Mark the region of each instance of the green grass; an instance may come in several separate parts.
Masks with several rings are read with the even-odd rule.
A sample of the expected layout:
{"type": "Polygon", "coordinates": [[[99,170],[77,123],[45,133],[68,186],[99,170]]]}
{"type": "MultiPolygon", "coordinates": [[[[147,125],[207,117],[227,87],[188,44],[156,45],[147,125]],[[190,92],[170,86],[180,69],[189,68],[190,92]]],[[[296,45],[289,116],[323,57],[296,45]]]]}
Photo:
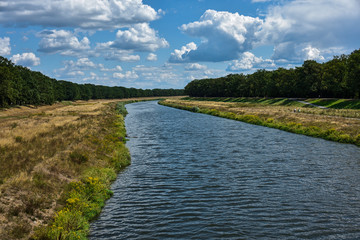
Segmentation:
{"type": "MultiPolygon", "coordinates": [[[[249,107],[252,104],[270,105],[279,106],[290,106],[308,108],[313,108],[313,106],[307,105],[296,101],[296,100],[285,98],[248,98],[240,97],[242,98],[224,97],[186,97],[181,100],[204,101],[227,102],[234,102],[248,104],[249,107]]],[[[335,109],[360,109],[360,100],[356,99],[306,99],[307,102],[317,105],[335,109]]]]}
{"type": "Polygon", "coordinates": [[[360,109],[360,100],[356,99],[308,99],[306,101],[317,105],[335,109],[360,109]]]}
{"type": "Polygon", "coordinates": [[[240,103],[246,104],[248,106],[261,104],[259,105],[265,105],[284,106],[305,107],[313,107],[290,99],[284,98],[248,98],[240,97],[242,98],[218,97],[205,97],[207,98],[199,97],[187,97],[182,99],[182,100],[203,101],[227,102],[231,102],[240,103]]]}

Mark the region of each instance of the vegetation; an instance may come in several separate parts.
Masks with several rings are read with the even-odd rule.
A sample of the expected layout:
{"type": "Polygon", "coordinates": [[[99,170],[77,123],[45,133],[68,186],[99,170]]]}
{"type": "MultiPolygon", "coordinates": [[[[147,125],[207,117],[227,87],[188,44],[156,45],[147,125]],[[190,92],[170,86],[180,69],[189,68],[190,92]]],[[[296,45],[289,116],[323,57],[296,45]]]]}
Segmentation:
{"type": "Polygon", "coordinates": [[[165,96],[172,96],[183,95],[183,90],[169,89],[149,89],[145,90],[132,88],[118,87],[111,87],[89,84],[78,84],[66,81],[58,81],[48,77],[39,72],[32,71],[29,69],[21,66],[17,66],[7,59],[3,57],[0,57],[0,108],[17,105],[37,105],[52,104],[58,101],[88,100],[91,99],[118,99],[140,97],[165,96]]]}
{"type": "Polygon", "coordinates": [[[225,77],[213,79],[194,80],[185,87],[185,93],[192,97],[266,97],[317,98],[320,96],[323,98],[360,98],[360,49],[355,51],[348,55],[337,56],[332,60],[321,64],[311,60],[305,61],[301,67],[288,69],[280,68],[273,71],[259,70],[252,74],[247,75],[241,74],[231,74],[225,77]]]}
{"type": "Polygon", "coordinates": [[[86,239],[89,229],[89,221],[98,215],[106,199],[113,195],[109,189],[110,183],[115,180],[117,174],[121,169],[130,164],[130,156],[125,145],[124,108],[124,101],[118,104],[111,100],[91,100],[66,103],[58,103],[51,106],[44,106],[37,108],[22,107],[18,108],[13,108],[0,112],[0,156],[0,187],[0,239],[30,239],[57,239],[86,239]]]}
{"type": "MultiPolygon", "coordinates": [[[[160,104],[185,110],[217,116],[245,122],[247,123],[274,128],[294,133],[317,137],[337,142],[354,144],[360,146],[360,110],[334,109],[327,110],[315,108],[305,108],[296,106],[296,113],[293,105],[278,105],[278,102],[288,102],[284,100],[275,101],[273,105],[269,103],[265,104],[254,103],[254,99],[249,99],[249,103],[239,102],[232,102],[206,101],[203,99],[197,101],[193,100],[169,100],[161,101],[160,104]]],[[[264,99],[262,102],[266,102],[264,99]]]]}

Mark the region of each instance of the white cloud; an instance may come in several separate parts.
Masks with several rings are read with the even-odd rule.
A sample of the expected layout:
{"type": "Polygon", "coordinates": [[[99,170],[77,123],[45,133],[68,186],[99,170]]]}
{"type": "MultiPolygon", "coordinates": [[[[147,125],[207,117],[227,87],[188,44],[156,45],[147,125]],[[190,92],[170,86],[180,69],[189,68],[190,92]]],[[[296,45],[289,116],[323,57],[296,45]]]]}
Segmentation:
{"type": "Polygon", "coordinates": [[[125,51],[111,52],[111,51],[105,55],[105,60],[112,60],[124,62],[135,62],[140,60],[140,56],[139,55],[135,55],[128,53],[130,52],[125,51]]]}
{"type": "Polygon", "coordinates": [[[90,76],[82,79],[84,82],[93,81],[95,81],[104,80],[95,73],[94,72],[90,72],[90,76]]]}
{"type": "Polygon", "coordinates": [[[97,43],[97,45],[95,49],[96,52],[100,54],[100,53],[104,55],[105,60],[111,60],[125,62],[133,62],[141,60],[139,55],[135,55],[134,56],[133,51],[127,50],[115,49],[110,46],[114,43],[112,42],[108,42],[106,43],[97,43]]]}
{"type": "Polygon", "coordinates": [[[86,74],[82,71],[70,71],[72,72],[68,72],[67,75],[70,76],[83,76],[86,74]]]}
{"type": "Polygon", "coordinates": [[[12,56],[11,59],[12,62],[18,65],[26,66],[27,67],[36,66],[40,64],[40,58],[36,57],[37,56],[33,53],[24,53],[20,54],[17,54],[12,56]]]}
{"type": "Polygon", "coordinates": [[[173,63],[180,62],[184,62],[188,59],[187,55],[192,51],[193,51],[197,49],[197,45],[193,42],[190,42],[192,43],[188,43],[185,47],[184,45],[180,50],[176,49],[175,49],[173,53],[171,53],[171,58],[170,56],[169,62],[175,62],[173,63]]]}
{"type": "Polygon", "coordinates": [[[100,71],[106,72],[110,72],[121,71],[123,70],[121,66],[117,65],[116,67],[112,68],[106,68],[103,64],[99,64],[100,68],[100,71]]]}
{"type": "Polygon", "coordinates": [[[85,75],[84,71],[86,71],[94,69],[100,68],[104,65],[98,64],[96,64],[89,59],[87,58],[81,58],[76,61],[71,60],[67,61],[64,61],[64,67],[54,71],[59,74],[61,74],[57,76],[81,76],[85,75]]]}
{"type": "Polygon", "coordinates": [[[131,27],[127,30],[119,30],[116,35],[116,40],[108,43],[109,47],[118,49],[136,51],[153,52],[160,48],[164,48],[169,46],[168,42],[163,38],[159,38],[155,30],[149,27],[149,23],[140,23],[142,24],[137,24],[131,27]]]}
{"type": "Polygon", "coordinates": [[[304,59],[308,60],[312,60],[323,61],[326,59],[324,57],[319,54],[321,53],[319,49],[314,48],[310,46],[307,47],[302,50],[302,51],[305,56],[304,55],[304,59]]]}
{"type": "Polygon", "coordinates": [[[26,0],[2,0],[0,4],[0,23],[7,26],[9,25],[24,26],[35,25],[61,27],[77,27],[87,29],[113,29],[122,27],[126,25],[152,21],[158,18],[158,14],[150,5],[143,4],[142,0],[55,0],[34,0],[30,1],[26,0]]]}
{"type": "MultiPolygon", "coordinates": [[[[186,46],[179,50],[175,50],[170,56],[169,61],[174,63],[187,62],[218,62],[232,60],[238,60],[235,65],[242,65],[241,61],[242,53],[248,52],[258,47],[267,46],[274,46],[274,51],[272,59],[276,61],[282,61],[301,62],[307,59],[313,59],[321,61],[331,58],[334,54],[338,55],[345,52],[328,51],[331,49],[341,49],[349,51],[359,47],[360,30],[355,23],[360,22],[360,0],[316,0],[292,0],[290,1],[273,1],[272,5],[262,19],[245,16],[235,13],[208,10],[201,16],[200,20],[183,25],[179,28],[189,36],[202,39],[196,48],[190,49],[186,46]]],[[[254,0],[251,2],[265,2],[265,0],[254,0]]]]}
{"type": "MultiPolygon", "coordinates": [[[[217,62],[237,59],[241,53],[252,49],[255,40],[255,33],[260,30],[263,23],[261,19],[223,11],[208,10],[201,16],[200,21],[198,21],[182,25],[181,30],[185,33],[191,36],[200,38],[203,40],[196,50],[192,50],[179,56],[179,54],[174,54],[179,61],[189,62],[204,61],[208,61],[217,62]]],[[[171,58],[170,61],[173,61],[177,59],[171,58]]]]}
{"type": "Polygon", "coordinates": [[[76,70],[86,70],[96,68],[97,66],[96,64],[87,58],[80,58],[75,62],[71,60],[69,61],[65,61],[65,67],[69,69],[76,70]]]}
{"type": "Polygon", "coordinates": [[[232,61],[232,63],[228,66],[227,71],[234,71],[249,70],[257,68],[275,68],[275,64],[273,60],[267,59],[264,60],[262,57],[256,57],[253,53],[249,52],[246,52],[242,54],[241,59],[232,61]]]}
{"type": "Polygon", "coordinates": [[[113,77],[115,78],[122,79],[131,80],[138,79],[139,77],[135,71],[128,71],[124,73],[117,73],[119,72],[113,73],[113,77]]]}
{"type": "Polygon", "coordinates": [[[150,53],[147,58],[148,61],[157,61],[157,55],[153,53],[150,53]]]}
{"type": "Polygon", "coordinates": [[[200,63],[191,63],[185,66],[185,68],[186,70],[191,71],[206,70],[207,68],[207,66],[199,64],[200,63]]]}
{"type": "Polygon", "coordinates": [[[311,46],[323,52],[329,48],[338,48],[345,45],[352,49],[358,47],[358,40],[360,36],[360,29],[353,24],[360,21],[360,1],[356,0],[319,0],[315,1],[311,0],[295,0],[270,8],[263,25],[262,30],[256,34],[259,40],[259,45],[273,44],[275,48],[273,59],[303,60],[308,56],[303,54],[303,50],[309,46],[311,46]]]}
{"type": "Polygon", "coordinates": [[[85,37],[80,41],[72,32],[63,30],[45,30],[37,34],[38,37],[43,37],[39,44],[39,48],[38,51],[48,53],[59,53],[63,55],[76,55],[76,53],[83,52],[90,49],[90,43],[89,38],[85,37]]]}
{"type": "Polygon", "coordinates": [[[264,2],[268,2],[272,0],[251,0],[252,3],[264,2]]]}
{"type": "Polygon", "coordinates": [[[0,55],[9,55],[11,53],[10,38],[8,37],[3,37],[5,38],[0,38],[0,55]]]}

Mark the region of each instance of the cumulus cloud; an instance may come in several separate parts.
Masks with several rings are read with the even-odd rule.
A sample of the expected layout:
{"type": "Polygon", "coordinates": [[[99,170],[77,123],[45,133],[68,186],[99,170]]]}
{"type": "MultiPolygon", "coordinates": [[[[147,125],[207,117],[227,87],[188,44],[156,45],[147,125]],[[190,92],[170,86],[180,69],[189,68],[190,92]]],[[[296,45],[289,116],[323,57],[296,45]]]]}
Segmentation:
{"type": "Polygon", "coordinates": [[[193,42],[190,42],[192,43],[188,43],[185,47],[184,45],[180,50],[176,49],[174,51],[171,55],[169,61],[170,62],[176,63],[179,62],[184,62],[190,60],[188,59],[188,55],[191,51],[195,51],[197,49],[197,45],[193,42]]]}
{"type": "Polygon", "coordinates": [[[324,57],[319,54],[321,53],[319,49],[309,46],[305,48],[302,51],[304,55],[304,59],[308,60],[312,60],[323,61],[326,59],[324,57]]]}
{"type": "Polygon", "coordinates": [[[87,58],[80,58],[75,62],[71,60],[70,61],[66,61],[65,64],[68,67],[74,69],[88,70],[89,69],[96,68],[97,66],[96,64],[89,59],[87,58]]]}
{"type": "Polygon", "coordinates": [[[110,72],[121,71],[123,70],[121,66],[117,65],[116,67],[112,68],[106,68],[103,64],[99,64],[100,68],[100,71],[105,72],[110,72]]]}
{"type": "Polygon", "coordinates": [[[2,0],[0,4],[0,23],[6,26],[12,25],[21,26],[38,25],[42,26],[65,27],[77,27],[85,29],[111,29],[120,28],[130,24],[140,23],[152,21],[158,18],[158,14],[150,5],[143,4],[142,0],[55,0],[34,0],[30,1],[26,0],[2,0]]]}
{"type": "Polygon", "coordinates": [[[191,71],[206,70],[207,68],[207,66],[199,64],[200,63],[191,63],[185,66],[185,70],[191,71]]]}
{"type": "Polygon", "coordinates": [[[17,54],[12,56],[11,59],[12,62],[18,65],[21,65],[27,67],[36,66],[40,64],[40,58],[36,57],[37,56],[33,53],[24,53],[20,54],[17,54]]]}
{"type": "MultiPolygon", "coordinates": [[[[343,49],[352,50],[358,47],[358,40],[360,36],[360,28],[355,27],[354,23],[360,22],[360,0],[345,0],[341,1],[335,0],[293,0],[291,1],[279,1],[268,9],[263,19],[255,18],[234,13],[208,10],[201,16],[200,20],[182,25],[179,29],[189,36],[201,39],[201,43],[191,49],[187,46],[173,52],[169,58],[169,62],[177,63],[184,62],[216,62],[232,60],[237,60],[240,65],[242,54],[262,46],[274,46],[274,51],[272,59],[278,61],[285,61],[300,62],[307,59],[313,59],[321,61],[331,58],[333,54],[340,54],[345,52],[332,52],[327,49],[343,49]]],[[[251,2],[263,2],[266,0],[254,0],[251,2]]]]}
{"type": "Polygon", "coordinates": [[[76,53],[83,52],[86,50],[90,49],[90,40],[86,37],[79,41],[79,40],[72,32],[63,30],[45,30],[37,34],[37,36],[43,38],[40,42],[38,51],[48,53],[59,53],[63,55],[76,55],[76,53]]]}
{"type": "Polygon", "coordinates": [[[101,66],[100,64],[96,64],[89,59],[87,58],[81,58],[76,61],[71,60],[67,61],[64,61],[64,67],[54,71],[59,74],[61,74],[58,76],[82,76],[86,74],[83,72],[89,70],[94,69],[101,68],[101,66]]]}
{"type": "Polygon", "coordinates": [[[108,42],[104,43],[97,43],[95,49],[96,52],[103,55],[105,60],[111,60],[125,62],[133,62],[141,60],[139,55],[135,55],[134,56],[133,51],[127,50],[115,49],[111,47],[111,46],[113,42],[108,42]]]}
{"type": "Polygon", "coordinates": [[[249,52],[244,52],[246,53],[243,53],[240,59],[232,61],[232,63],[228,66],[227,71],[236,71],[249,70],[259,68],[275,68],[275,64],[273,60],[269,59],[265,59],[265,60],[261,57],[256,57],[253,53],[249,52]]]}
{"type": "MultiPolygon", "coordinates": [[[[260,30],[263,23],[261,19],[223,11],[208,10],[201,16],[200,21],[198,21],[182,25],[180,29],[189,36],[200,38],[203,40],[197,49],[192,49],[184,54],[174,53],[179,62],[182,61],[187,62],[208,61],[217,62],[237,59],[241,53],[252,49],[255,41],[255,33],[260,30]]],[[[176,59],[172,58],[170,60],[174,61],[176,59]]]]}
{"type": "Polygon", "coordinates": [[[3,37],[5,38],[0,38],[0,55],[9,55],[11,53],[10,38],[8,37],[3,37]]]}
{"type": "Polygon", "coordinates": [[[148,61],[157,61],[157,55],[153,53],[150,53],[147,58],[148,61]]]}
{"type": "Polygon", "coordinates": [[[98,76],[96,73],[92,72],[90,72],[89,76],[90,74],[90,76],[83,78],[84,83],[85,82],[90,81],[96,81],[103,80],[103,78],[98,76]]]}
{"type": "Polygon", "coordinates": [[[164,48],[169,46],[168,42],[163,38],[159,38],[155,30],[151,28],[148,23],[140,23],[142,24],[137,24],[131,27],[127,30],[119,30],[116,35],[116,40],[105,43],[103,43],[103,46],[107,46],[110,48],[125,50],[137,51],[146,52],[153,52],[160,48],[164,48]]]}
{"type": "Polygon", "coordinates": [[[139,78],[139,77],[135,71],[127,71],[124,73],[118,73],[120,72],[113,73],[113,77],[119,79],[134,80],[139,78]]]}
{"type": "Polygon", "coordinates": [[[290,2],[270,8],[268,12],[261,30],[256,35],[261,45],[271,44],[275,46],[275,50],[273,60],[284,59],[294,60],[309,56],[303,53],[304,49],[309,45],[320,50],[346,45],[351,48],[357,48],[360,35],[360,29],[354,26],[354,22],[360,22],[360,2],[357,0],[345,0],[341,1],[335,0],[319,0],[315,1],[309,0],[295,0],[290,2]]]}
{"type": "Polygon", "coordinates": [[[122,51],[114,52],[109,51],[105,56],[105,60],[113,60],[123,62],[135,62],[140,60],[140,56],[139,55],[135,55],[130,53],[126,51],[122,51]]]}

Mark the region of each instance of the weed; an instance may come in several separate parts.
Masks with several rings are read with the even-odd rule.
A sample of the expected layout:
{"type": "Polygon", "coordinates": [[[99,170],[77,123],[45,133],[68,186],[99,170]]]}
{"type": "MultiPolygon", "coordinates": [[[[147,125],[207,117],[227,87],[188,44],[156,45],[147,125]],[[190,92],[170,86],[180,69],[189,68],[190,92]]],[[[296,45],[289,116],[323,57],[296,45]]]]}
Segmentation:
{"type": "Polygon", "coordinates": [[[31,215],[34,215],[34,212],[41,207],[42,203],[44,202],[43,199],[38,196],[31,196],[24,199],[23,200],[25,207],[24,212],[31,215]]]}
{"type": "Polygon", "coordinates": [[[19,239],[24,237],[30,233],[31,229],[31,227],[29,223],[25,221],[21,221],[17,223],[16,224],[16,225],[12,227],[9,231],[9,235],[16,239],[19,239]]]}
{"type": "Polygon", "coordinates": [[[79,150],[75,150],[69,154],[69,159],[70,157],[71,162],[73,162],[77,164],[81,164],[86,162],[90,159],[89,158],[86,154],[79,151],[79,150]]]}
{"type": "Polygon", "coordinates": [[[19,143],[23,142],[23,137],[21,136],[16,136],[15,138],[15,142],[19,143]]]}

